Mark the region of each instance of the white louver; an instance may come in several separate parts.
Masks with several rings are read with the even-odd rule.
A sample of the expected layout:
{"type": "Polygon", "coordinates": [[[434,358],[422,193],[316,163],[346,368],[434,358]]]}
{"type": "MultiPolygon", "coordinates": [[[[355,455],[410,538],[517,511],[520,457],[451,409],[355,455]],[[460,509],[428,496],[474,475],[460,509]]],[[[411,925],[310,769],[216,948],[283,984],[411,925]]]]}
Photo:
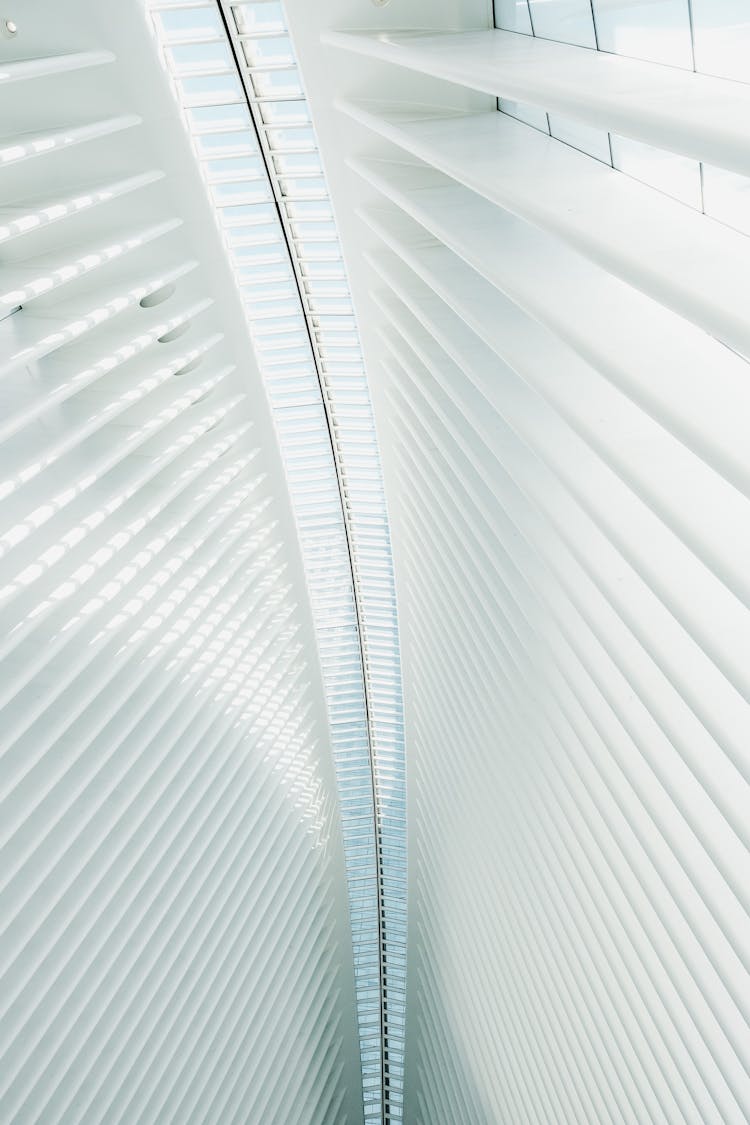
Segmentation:
{"type": "Polygon", "coordinates": [[[750,504],[750,220],[748,183],[750,64],[738,45],[750,41],[748,6],[723,0],[656,0],[649,4],[533,0],[497,4],[498,30],[405,32],[395,4],[369,18],[389,31],[340,31],[347,18],[332,4],[317,97],[340,108],[340,144],[349,151],[349,180],[341,172],[334,198],[364,250],[353,274],[369,369],[386,382],[376,411],[385,454],[401,622],[409,764],[410,915],[405,1119],[429,1125],[507,1122],[746,1122],[750,1114],[750,710],[750,504]]]}
{"type": "Polygon", "coordinates": [[[362,1102],[345,869],[323,681],[286,477],[231,267],[140,4],[35,1],[17,6],[15,36],[0,39],[0,463],[0,1120],[4,1122],[296,1122],[324,1125],[362,1120],[362,1102]]]}

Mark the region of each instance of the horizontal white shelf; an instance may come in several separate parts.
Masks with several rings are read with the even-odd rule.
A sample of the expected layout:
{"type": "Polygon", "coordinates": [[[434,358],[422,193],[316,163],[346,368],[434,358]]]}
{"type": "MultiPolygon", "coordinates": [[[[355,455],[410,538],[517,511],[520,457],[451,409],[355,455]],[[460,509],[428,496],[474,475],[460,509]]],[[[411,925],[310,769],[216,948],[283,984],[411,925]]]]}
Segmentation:
{"type": "Polygon", "coordinates": [[[24,307],[17,313],[6,318],[0,325],[0,378],[24,365],[44,357],[57,349],[80,339],[97,328],[101,324],[134,307],[143,299],[177,283],[179,279],[195,270],[199,263],[194,259],[188,259],[158,271],[123,274],[120,279],[69,300],[57,302],[52,316],[47,315],[47,309],[36,312],[31,308],[24,307]]]}
{"type": "MultiPolygon", "coordinates": [[[[635,494],[746,604],[750,604],[750,582],[740,559],[750,557],[750,502],[588,364],[518,308],[444,246],[429,246],[393,236],[394,254],[386,249],[371,257],[371,263],[390,288],[460,365],[486,362],[488,348],[540,396],[635,494]],[[449,324],[459,318],[451,342],[446,346],[449,324]]],[[[695,579],[695,590],[708,578],[704,572],[695,579]]],[[[733,612],[738,617],[746,612],[738,605],[733,612]]],[[[639,539],[644,545],[657,537],[639,539]]]]}
{"type": "Polygon", "coordinates": [[[745,355],[750,355],[750,320],[746,295],[750,284],[750,240],[716,222],[545,135],[499,112],[446,116],[439,111],[402,109],[342,100],[338,106],[353,119],[531,225],[551,234],[585,257],[745,355]]]}
{"type": "MultiPolygon", "coordinates": [[[[575,254],[561,244],[489,203],[432,169],[361,159],[350,162],[358,173],[538,322],[543,324],[741,491],[750,496],[750,460],[744,419],[750,414],[747,362],[699,330],[575,254]]],[[[372,207],[361,214],[386,243],[397,250],[403,237],[391,213],[372,207]]]]}
{"type": "Polygon", "coordinates": [[[10,138],[5,138],[0,144],[0,168],[54,152],[112,134],[141,124],[141,116],[129,113],[92,122],[88,124],[32,133],[22,133],[10,138]]]}
{"type": "MultiPolygon", "coordinates": [[[[445,301],[437,300],[417,279],[386,265],[384,275],[389,283],[396,281],[397,297],[425,329],[430,342],[430,371],[441,363],[435,350],[438,344],[465,373],[483,397],[551,471],[561,489],[575,497],[702,651],[736,683],[742,676],[743,654],[750,642],[747,583],[738,560],[750,552],[747,534],[734,527],[750,528],[747,503],[670,438],[632,404],[616,394],[593,371],[544,354],[545,336],[517,311],[490,298],[498,329],[503,328],[502,355],[479,339],[445,301]]],[[[399,310],[386,300],[389,324],[399,324],[399,310]]]]}
{"type": "Polygon", "coordinates": [[[106,50],[93,50],[27,59],[22,59],[6,61],[0,64],[0,87],[16,82],[39,78],[79,70],[114,62],[115,54],[106,50]]]}
{"type": "Polygon", "coordinates": [[[750,85],[535,37],[498,30],[487,30],[445,34],[405,33],[327,32],[323,42],[496,96],[535,105],[544,110],[565,115],[590,126],[611,131],[678,154],[705,161],[742,174],[750,174],[750,85]]]}
{"type": "Polygon", "coordinates": [[[55,199],[24,206],[0,208],[0,243],[6,243],[23,235],[32,234],[61,220],[75,216],[163,179],[165,173],[156,169],[98,186],[93,186],[62,199],[55,199]]]}
{"type": "Polygon", "coordinates": [[[183,221],[178,218],[171,218],[134,232],[125,232],[103,245],[99,244],[76,247],[77,258],[64,260],[57,254],[34,259],[21,266],[16,263],[9,263],[0,270],[0,290],[8,290],[0,293],[0,307],[13,308],[47,295],[60,286],[78,280],[86,274],[118,259],[177,229],[183,221]]]}

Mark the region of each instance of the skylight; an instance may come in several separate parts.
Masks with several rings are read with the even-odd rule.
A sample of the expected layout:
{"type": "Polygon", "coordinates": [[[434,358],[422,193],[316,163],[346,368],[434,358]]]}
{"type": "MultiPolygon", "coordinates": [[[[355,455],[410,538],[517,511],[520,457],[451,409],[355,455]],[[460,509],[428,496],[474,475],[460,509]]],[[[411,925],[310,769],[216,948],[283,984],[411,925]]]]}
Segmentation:
{"type": "Polygon", "coordinates": [[[367,1123],[402,1121],[406,924],[405,782],[399,641],[388,521],[369,390],[346,271],[310,114],[281,4],[275,0],[197,5],[194,0],[147,0],[167,65],[180,98],[243,299],[257,358],[271,401],[297,521],[320,652],[339,793],[350,906],[365,1115],[367,1123]]]}

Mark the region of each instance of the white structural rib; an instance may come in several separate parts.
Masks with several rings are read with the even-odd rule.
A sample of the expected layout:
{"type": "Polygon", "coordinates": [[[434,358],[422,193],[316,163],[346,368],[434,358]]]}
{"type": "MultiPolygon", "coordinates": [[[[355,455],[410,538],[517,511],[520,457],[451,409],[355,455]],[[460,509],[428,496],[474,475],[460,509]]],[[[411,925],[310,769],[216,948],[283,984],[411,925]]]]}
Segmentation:
{"type": "MultiPolygon", "coordinates": [[[[374,221],[373,225],[446,301],[449,295],[453,311],[539,394],[638,496],[644,505],[636,519],[645,521],[629,549],[636,556],[646,543],[663,558],[679,548],[671,536],[677,535],[703,565],[695,566],[686,556],[681,573],[672,575],[664,596],[679,598],[680,583],[685,583],[681,604],[688,607],[694,594],[698,634],[710,638],[721,594],[715,589],[717,577],[730,592],[722,620],[737,624],[734,637],[728,632],[724,663],[742,667],[742,655],[750,644],[749,622],[743,604],[750,603],[750,586],[742,560],[750,556],[750,500],[726,486],[726,481],[675,440],[633,403],[602,380],[601,376],[508,302],[443,247],[420,247],[392,239],[393,226],[374,221]],[[651,527],[646,508],[659,515],[671,534],[664,536],[661,527],[651,527]],[[732,553],[722,549],[728,526],[732,528],[732,553]],[[603,427],[604,419],[619,419],[611,434],[603,427]],[[712,607],[698,627],[699,606],[712,607]]],[[[472,357],[472,347],[485,358],[487,354],[470,333],[456,328],[451,338],[441,322],[441,303],[433,299],[427,327],[452,355],[472,357]]],[[[386,278],[407,304],[414,289],[423,296],[415,314],[423,318],[425,290],[407,270],[394,273],[392,264],[386,278]]],[[[622,518],[627,507],[624,500],[617,510],[622,518]]],[[[381,259],[374,260],[380,274],[384,270],[381,259]]],[[[456,318],[445,312],[450,324],[456,318]]],[[[556,466],[561,477],[565,467],[556,466]]]]}
{"type": "Polygon", "coordinates": [[[357,121],[481,195],[500,208],[553,235],[590,260],[744,354],[750,354],[750,339],[746,295],[750,281],[750,245],[747,238],[664,196],[501,113],[443,115],[427,109],[370,105],[345,101],[339,107],[357,121]]]}
{"type": "Polygon", "coordinates": [[[750,174],[750,86],[742,83],[501,30],[490,30],[452,34],[327,32],[322,39],[326,43],[496,96],[516,100],[667,150],[743,174],[750,174]]]}
{"type": "Polygon", "coordinates": [[[125,275],[118,281],[65,301],[56,302],[52,317],[44,307],[27,306],[24,317],[7,317],[0,327],[0,338],[5,346],[5,356],[0,359],[0,377],[26,364],[40,359],[61,347],[96,330],[102,324],[170,289],[182,278],[193,271],[198,264],[194,258],[165,266],[160,272],[156,269],[125,275]]]}
{"type": "Polygon", "coordinates": [[[114,62],[115,56],[112,52],[98,50],[14,60],[0,63],[0,85],[10,84],[98,66],[114,62]]]}
{"type": "Polygon", "coordinates": [[[24,132],[11,137],[5,137],[0,145],[0,167],[42,156],[136,126],[142,121],[139,116],[132,114],[122,114],[117,116],[96,121],[87,124],[49,130],[24,132]]]}
{"type": "Polygon", "coordinates": [[[77,192],[64,199],[51,199],[37,202],[32,206],[0,207],[0,243],[6,243],[15,238],[34,232],[42,227],[79,214],[91,208],[105,204],[162,178],[163,172],[157,169],[119,180],[93,186],[82,192],[77,192]]]}
{"type": "Polygon", "coordinates": [[[84,1122],[269,1121],[340,1125],[362,1119],[362,1102],[346,877],[324,687],[294,515],[267,397],[231,269],[141,4],[124,2],[102,12],[95,0],[59,4],[42,0],[19,11],[17,39],[0,39],[0,55],[21,50],[35,60],[0,65],[25,83],[0,84],[0,237],[4,242],[0,280],[0,448],[0,1121],[84,1122]],[[42,59],[63,22],[66,41],[103,48],[42,59]]]}
{"type": "MultiPolygon", "coordinates": [[[[745,418],[750,414],[750,388],[745,361],[697,328],[545,234],[427,166],[353,157],[350,162],[358,174],[531,316],[547,327],[745,494],[750,494],[750,452],[746,438],[745,418]],[[711,381],[703,379],[704,370],[711,370],[711,381]],[[715,419],[715,426],[704,425],[708,417],[715,419]],[[680,393],[687,382],[692,394],[680,393]]],[[[384,223],[388,216],[369,210],[366,221],[384,223]]]]}
{"type": "Polygon", "coordinates": [[[64,257],[59,251],[0,267],[0,312],[32,301],[80,279],[88,273],[132,253],[175,230],[182,221],[177,218],[171,218],[143,229],[110,231],[107,240],[76,247],[74,252],[64,257]]]}
{"type": "MultiPolygon", "coordinates": [[[[394,34],[325,36],[353,57],[330,51],[332,101],[362,57],[361,98],[383,99],[394,76],[399,100],[343,102],[352,211],[361,220],[363,294],[383,385],[381,432],[389,452],[393,538],[397,557],[409,735],[410,965],[407,1011],[406,1118],[417,1125],[508,1121],[744,1125],[750,1115],[750,831],[750,683],[746,655],[750,650],[750,452],[746,435],[750,410],[750,239],[502,112],[445,109],[468,96],[454,84],[549,110],[549,128],[563,117],[619,136],[648,140],[655,164],[683,151],[736,168],[750,87],[523,37],[480,32],[446,36],[394,34]],[[732,104],[712,123],[717,91],[732,104]],[[666,91],[693,91],[682,104],[666,91]]],[[[500,19],[591,41],[615,24],[617,44],[652,52],[671,46],[676,9],[689,13],[731,38],[730,18],[715,5],[618,4],[532,0],[496,5],[500,19]]]]}

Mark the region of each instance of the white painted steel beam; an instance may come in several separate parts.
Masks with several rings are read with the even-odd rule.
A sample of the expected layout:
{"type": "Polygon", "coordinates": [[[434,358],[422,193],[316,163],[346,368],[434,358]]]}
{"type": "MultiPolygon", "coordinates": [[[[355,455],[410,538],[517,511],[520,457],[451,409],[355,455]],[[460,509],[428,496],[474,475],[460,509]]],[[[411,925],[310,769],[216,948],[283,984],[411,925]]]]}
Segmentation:
{"type": "Polygon", "coordinates": [[[63,6],[33,0],[0,28],[0,242],[0,793],[0,1120],[49,1122],[284,1121],[326,1125],[362,1120],[362,1100],[346,877],[324,681],[287,475],[238,289],[212,207],[140,1],[107,7],[81,0],[63,6]]]}
{"type": "MultiPolygon", "coordinates": [[[[750,805],[749,559],[750,241],[741,231],[747,190],[747,84],[693,74],[708,35],[719,48],[750,29],[739,5],[659,0],[642,6],[597,0],[499,0],[497,22],[525,33],[426,30],[402,31],[389,7],[377,33],[325,31],[327,104],[345,110],[340,127],[352,180],[342,177],[338,200],[350,219],[370,353],[379,370],[379,424],[387,457],[404,659],[409,768],[410,909],[405,1114],[418,1125],[464,1122],[745,1122],[750,1111],[750,973],[747,809],[750,805]],[[499,112],[460,109],[476,91],[497,96],[499,112]],[[681,61],[682,69],[595,51],[604,44],[623,53],[681,61]],[[736,206],[717,207],[712,184],[734,185],[736,206]]],[[[327,26],[340,29],[346,16],[337,9],[327,26]]]]}
{"type": "Polygon", "coordinates": [[[322,38],[324,43],[493,95],[526,103],[551,113],[561,113],[579,122],[743,174],[750,174],[750,88],[747,84],[653,63],[500,30],[434,34],[423,32],[326,32],[322,38]]]}
{"type": "MultiPolygon", "coordinates": [[[[747,446],[744,419],[750,412],[750,392],[745,361],[697,328],[567,248],[557,240],[482,199],[434,169],[418,165],[352,158],[351,165],[357,173],[535,320],[544,325],[747,496],[750,492],[750,451],[747,446]]],[[[377,221],[382,238],[388,216],[369,210],[366,221],[377,221]]]]}
{"type": "Polygon", "coordinates": [[[750,354],[746,293],[750,282],[750,246],[746,238],[568,147],[500,113],[441,116],[428,109],[376,107],[363,103],[341,102],[340,108],[359,122],[503,209],[557,238],[610,273],[745,354],[750,354]]]}

